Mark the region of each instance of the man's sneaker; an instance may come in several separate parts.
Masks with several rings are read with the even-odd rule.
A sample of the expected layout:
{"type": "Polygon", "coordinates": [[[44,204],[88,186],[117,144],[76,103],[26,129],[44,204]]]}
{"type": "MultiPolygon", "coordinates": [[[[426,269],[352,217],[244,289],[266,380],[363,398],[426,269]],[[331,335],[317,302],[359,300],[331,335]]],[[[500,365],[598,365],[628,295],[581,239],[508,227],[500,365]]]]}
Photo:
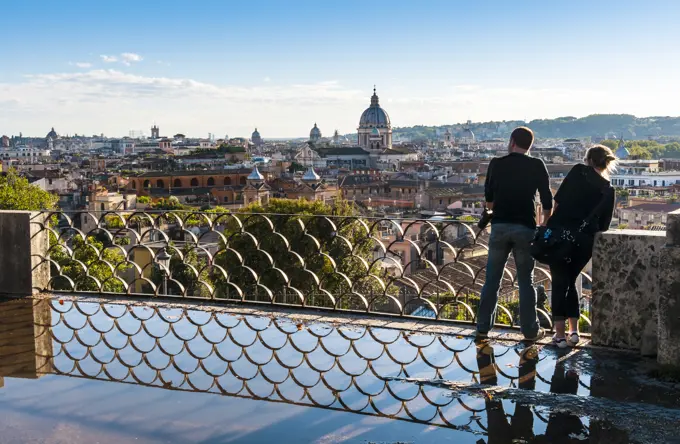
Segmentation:
{"type": "Polygon", "coordinates": [[[568,347],[567,339],[563,337],[559,338],[555,336],[554,335],[551,341],[551,345],[555,346],[559,348],[563,349],[568,347]]]}
{"type": "Polygon", "coordinates": [[[539,329],[535,336],[529,337],[525,336],[525,340],[528,341],[532,342],[536,342],[544,338],[545,336],[545,330],[541,328],[539,328],[539,329]]]}
{"type": "Polygon", "coordinates": [[[479,343],[486,342],[489,340],[488,335],[488,333],[477,331],[474,338],[475,343],[479,343]]]}
{"type": "Polygon", "coordinates": [[[567,339],[568,343],[572,345],[577,345],[580,341],[580,337],[578,333],[579,332],[574,332],[570,333],[567,339]]]}

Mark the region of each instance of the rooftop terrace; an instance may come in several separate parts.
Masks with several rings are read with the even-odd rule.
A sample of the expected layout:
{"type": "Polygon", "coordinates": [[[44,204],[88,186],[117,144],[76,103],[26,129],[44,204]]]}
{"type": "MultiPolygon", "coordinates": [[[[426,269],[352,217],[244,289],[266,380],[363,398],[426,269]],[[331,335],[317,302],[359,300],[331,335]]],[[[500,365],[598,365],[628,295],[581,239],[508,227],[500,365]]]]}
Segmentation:
{"type": "MultiPolygon", "coordinates": [[[[0,300],[0,433],[4,442],[328,442],[579,443],[673,443],[680,425],[680,388],[675,371],[640,355],[656,355],[663,365],[680,365],[680,224],[680,214],[671,216],[667,234],[623,231],[603,234],[596,243],[592,274],[584,279],[582,326],[588,333],[582,347],[559,351],[543,344],[529,345],[518,342],[514,266],[508,262],[497,326],[490,343],[477,346],[471,340],[477,294],[483,281],[486,235],[461,222],[378,219],[332,216],[231,214],[166,212],[132,213],[40,213],[0,212],[0,269],[0,285],[7,299],[0,300]]],[[[550,293],[550,274],[538,268],[535,279],[550,293]]],[[[540,321],[550,329],[550,307],[543,303],[540,321]]]]}

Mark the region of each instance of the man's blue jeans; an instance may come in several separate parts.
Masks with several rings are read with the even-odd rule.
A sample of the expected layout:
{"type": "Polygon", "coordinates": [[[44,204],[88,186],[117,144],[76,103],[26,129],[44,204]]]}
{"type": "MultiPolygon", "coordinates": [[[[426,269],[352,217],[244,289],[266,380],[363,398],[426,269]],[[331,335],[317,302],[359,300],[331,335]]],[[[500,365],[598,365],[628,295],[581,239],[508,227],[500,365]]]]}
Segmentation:
{"type": "Polygon", "coordinates": [[[489,249],[485,283],[482,289],[477,315],[477,332],[488,333],[495,323],[498,294],[506,263],[510,253],[512,252],[516,266],[516,280],[518,284],[520,297],[519,308],[520,327],[524,337],[533,337],[538,333],[539,327],[537,315],[537,302],[536,291],[533,285],[534,260],[530,253],[530,244],[534,236],[535,230],[525,226],[517,224],[496,223],[492,225],[489,243],[489,249]]]}

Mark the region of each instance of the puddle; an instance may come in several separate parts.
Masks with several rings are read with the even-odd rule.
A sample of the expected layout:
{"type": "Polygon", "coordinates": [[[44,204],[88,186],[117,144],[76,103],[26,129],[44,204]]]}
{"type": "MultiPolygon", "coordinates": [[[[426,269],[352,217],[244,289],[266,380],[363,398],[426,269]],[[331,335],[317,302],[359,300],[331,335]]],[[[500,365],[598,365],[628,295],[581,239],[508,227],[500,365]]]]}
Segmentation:
{"type": "Polygon", "coordinates": [[[76,302],[44,299],[0,302],[0,434],[3,442],[112,442],[377,443],[415,442],[488,443],[671,443],[680,427],[680,392],[675,386],[646,378],[649,362],[628,354],[596,350],[565,351],[502,342],[477,347],[469,338],[436,334],[418,334],[392,329],[318,322],[302,324],[289,318],[262,317],[194,308],[128,305],[118,302],[76,302]]]}

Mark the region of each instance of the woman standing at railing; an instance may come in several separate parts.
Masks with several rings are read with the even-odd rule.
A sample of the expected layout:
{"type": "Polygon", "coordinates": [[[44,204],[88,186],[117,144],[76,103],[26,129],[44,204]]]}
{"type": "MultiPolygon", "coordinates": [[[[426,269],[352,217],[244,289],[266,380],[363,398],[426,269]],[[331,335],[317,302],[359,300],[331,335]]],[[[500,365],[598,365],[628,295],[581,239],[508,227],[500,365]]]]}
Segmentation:
{"type": "Polygon", "coordinates": [[[572,251],[570,257],[563,263],[550,266],[552,278],[552,310],[555,332],[552,343],[561,348],[577,344],[579,340],[578,322],[580,317],[579,297],[576,282],[582,270],[592,257],[592,250],[595,233],[609,229],[614,209],[615,192],[609,181],[610,173],[616,168],[617,158],[607,146],[597,145],[588,150],[584,164],[580,164],[573,167],[561,185],[555,197],[554,213],[547,223],[549,228],[564,228],[580,234],[586,241],[572,251]],[[569,334],[566,333],[566,322],[567,318],[569,323],[569,334]]]}

